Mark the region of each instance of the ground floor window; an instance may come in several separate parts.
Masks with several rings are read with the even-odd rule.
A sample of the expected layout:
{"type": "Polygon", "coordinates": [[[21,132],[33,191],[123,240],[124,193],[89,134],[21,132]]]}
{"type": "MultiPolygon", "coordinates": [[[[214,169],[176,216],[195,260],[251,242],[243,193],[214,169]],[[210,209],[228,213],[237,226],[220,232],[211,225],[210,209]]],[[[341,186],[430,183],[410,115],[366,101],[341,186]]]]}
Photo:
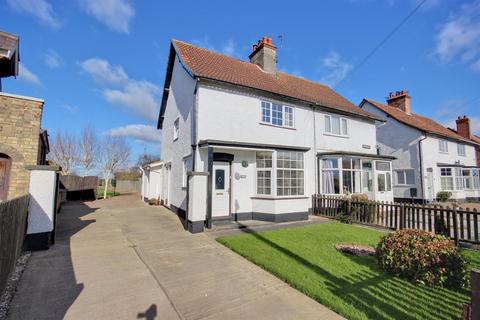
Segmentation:
{"type": "Polygon", "coordinates": [[[272,152],[257,152],[256,155],[257,182],[257,195],[272,195],[272,152]]]}
{"type": "Polygon", "coordinates": [[[326,194],[341,194],[374,192],[374,169],[373,164],[376,163],[375,170],[378,172],[377,177],[378,191],[391,191],[391,171],[390,162],[385,161],[363,160],[359,158],[349,157],[322,159],[321,164],[322,168],[321,173],[322,192],[326,194]]]}
{"type": "Polygon", "coordinates": [[[441,190],[444,191],[449,191],[454,190],[454,182],[453,177],[452,168],[440,168],[440,174],[441,190]]]}
{"type": "Polygon", "coordinates": [[[303,152],[289,151],[274,151],[270,152],[256,152],[256,189],[257,195],[295,196],[302,196],[305,194],[304,185],[304,156],[303,152]]]}
{"type": "Polygon", "coordinates": [[[479,169],[473,169],[471,170],[473,185],[473,189],[478,190],[480,189],[480,173],[479,169]]]}
{"type": "Polygon", "coordinates": [[[399,185],[414,185],[415,183],[414,169],[406,169],[404,170],[397,170],[395,171],[396,175],[396,184],[399,185]]]}
{"type": "Polygon", "coordinates": [[[192,171],[192,157],[188,157],[183,160],[183,172],[182,187],[187,187],[187,182],[188,178],[187,173],[188,175],[188,171],[192,171]]]}

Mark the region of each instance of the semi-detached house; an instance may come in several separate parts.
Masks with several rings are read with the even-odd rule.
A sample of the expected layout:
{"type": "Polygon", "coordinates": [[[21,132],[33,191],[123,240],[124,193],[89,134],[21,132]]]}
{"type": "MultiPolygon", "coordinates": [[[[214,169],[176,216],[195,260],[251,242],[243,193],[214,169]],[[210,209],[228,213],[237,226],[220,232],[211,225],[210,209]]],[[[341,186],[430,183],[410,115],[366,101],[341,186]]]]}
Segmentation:
{"type": "Polygon", "coordinates": [[[480,198],[480,185],[478,161],[477,157],[480,139],[470,133],[469,119],[464,117],[457,119],[457,130],[450,129],[424,116],[411,112],[410,101],[410,96],[407,91],[398,91],[390,94],[386,105],[369,99],[364,99],[360,105],[361,108],[382,118],[385,122],[379,122],[377,130],[377,142],[382,153],[396,157],[393,162],[394,178],[394,199],[400,201],[410,200],[431,202],[436,200],[438,192],[445,191],[452,193],[452,198],[457,200],[476,199],[480,198]]]}
{"type": "Polygon", "coordinates": [[[217,220],[232,219],[256,219],[276,222],[307,219],[312,193],[330,194],[365,193],[373,200],[393,200],[391,162],[395,157],[380,155],[377,151],[376,122],[383,120],[378,116],[359,108],[327,86],[277,71],[276,49],[270,38],[265,37],[254,44],[248,62],[223,55],[177,40],[172,40],[158,125],[162,132],[162,163],[156,165],[161,175],[161,187],[143,193],[157,198],[184,219],[190,232],[199,232],[217,220]]]}

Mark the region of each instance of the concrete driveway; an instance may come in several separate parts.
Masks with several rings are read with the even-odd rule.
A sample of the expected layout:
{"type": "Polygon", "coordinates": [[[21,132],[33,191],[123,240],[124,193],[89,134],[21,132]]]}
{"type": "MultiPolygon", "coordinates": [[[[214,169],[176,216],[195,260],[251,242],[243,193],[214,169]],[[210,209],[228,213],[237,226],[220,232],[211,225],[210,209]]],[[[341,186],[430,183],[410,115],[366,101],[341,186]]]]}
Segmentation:
{"type": "Polygon", "coordinates": [[[138,200],[136,196],[129,195],[86,203],[66,204],[58,218],[57,244],[49,250],[34,253],[24,274],[9,313],[9,319],[272,319],[342,319],[338,315],[292,288],[283,282],[219,244],[210,236],[203,234],[192,234],[185,232],[177,217],[166,208],[149,206],[138,200]]]}

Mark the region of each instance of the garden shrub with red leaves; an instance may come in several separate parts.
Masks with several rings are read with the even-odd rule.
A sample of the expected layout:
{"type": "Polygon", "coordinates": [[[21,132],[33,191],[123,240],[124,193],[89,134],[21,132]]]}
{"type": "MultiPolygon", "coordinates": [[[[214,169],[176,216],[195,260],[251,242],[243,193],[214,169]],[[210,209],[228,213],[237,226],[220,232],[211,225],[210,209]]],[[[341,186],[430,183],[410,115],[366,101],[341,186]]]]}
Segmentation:
{"type": "Polygon", "coordinates": [[[465,287],[468,283],[468,275],[466,262],[460,254],[459,251],[452,241],[441,235],[434,235],[424,231],[417,230],[405,229],[385,235],[380,241],[376,249],[376,255],[380,267],[387,272],[430,286],[438,285],[453,288],[465,287]]]}

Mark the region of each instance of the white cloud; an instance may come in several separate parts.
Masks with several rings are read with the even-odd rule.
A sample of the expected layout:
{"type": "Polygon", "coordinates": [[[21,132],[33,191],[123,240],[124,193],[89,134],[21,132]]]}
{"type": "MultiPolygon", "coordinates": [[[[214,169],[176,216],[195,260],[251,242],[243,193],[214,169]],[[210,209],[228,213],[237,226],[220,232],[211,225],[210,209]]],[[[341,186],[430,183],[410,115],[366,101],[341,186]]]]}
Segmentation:
{"type": "Polygon", "coordinates": [[[40,85],[42,84],[39,77],[25,66],[23,63],[20,63],[19,66],[19,73],[18,78],[23,81],[38,85],[40,85]]]}
{"type": "Polygon", "coordinates": [[[78,107],[74,105],[67,104],[63,104],[61,107],[71,113],[74,114],[78,113],[79,109],[80,111],[79,107],[78,107]]]}
{"type": "Polygon", "coordinates": [[[325,74],[321,76],[320,82],[325,83],[330,86],[333,87],[337,84],[344,79],[351,70],[353,66],[350,64],[342,60],[340,55],[335,51],[331,50],[327,56],[323,58],[321,63],[320,72],[325,73],[325,74]]]}
{"type": "Polygon", "coordinates": [[[114,128],[107,131],[107,135],[114,136],[122,136],[134,139],[141,142],[150,143],[157,143],[161,142],[162,137],[161,136],[161,131],[157,129],[153,126],[140,124],[135,124],[133,125],[129,125],[122,127],[114,128]]]}
{"type": "Polygon", "coordinates": [[[218,47],[210,43],[209,39],[206,35],[203,39],[195,39],[191,41],[194,44],[205,49],[221,53],[229,56],[236,57],[240,56],[236,49],[236,44],[234,40],[230,39],[225,42],[224,42],[218,47]]]}
{"type": "Polygon", "coordinates": [[[477,0],[470,4],[463,5],[457,14],[451,16],[442,26],[439,33],[436,38],[436,47],[435,52],[442,62],[449,62],[455,60],[459,60],[464,63],[469,64],[473,70],[480,71],[479,63],[480,55],[480,0],[477,0]]]}
{"type": "Polygon", "coordinates": [[[38,19],[41,23],[53,28],[59,28],[61,24],[55,14],[52,5],[48,1],[44,0],[7,0],[7,4],[15,11],[28,14],[38,19]]]}
{"type": "Polygon", "coordinates": [[[55,51],[50,49],[49,51],[48,49],[44,56],[46,65],[51,68],[58,68],[62,66],[64,64],[62,59],[59,54],[55,51]]]}
{"type": "Polygon", "coordinates": [[[108,61],[101,59],[96,58],[92,58],[84,61],[80,64],[81,68],[91,76],[97,82],[101,84],[120,84],[124,83],[128,81],[128,77],[124,69],[120,66],[112,66],[108,61]]]}
{"type": "Polygon", "coordinates": [[[99,21],[104,24],[112,30],[128,34],[130,30],[130,24],[135,15],[135,11],[129,0],[81,0],[81,5],[85,12],[95,17],[99,21]]]}
{"type": "Polygon", "coordinates": [[[147,81],[139,81],[131,80],[126,86],[119,90],[117,89],[106,89],[103,93],[106,99],[111,103],[126,106],[144,118],[153,121],[157,120],[159,103],[158,102],[161,91],[159,87],[147,81]]]}
{"type": "Polygon", "coordinates": [[[123,67],[111,65],[108,61],[97,58],[91,58],[80,63],[81,68],[93,78],[96,82],[102,86],[102,93],[106,100],[113,104],[120,105],[126,107],[145,119],[151,121],[157,120],[160,97],[162,92],[160,87],[148,81],[141,81],[129,78],[123,67]]]}

